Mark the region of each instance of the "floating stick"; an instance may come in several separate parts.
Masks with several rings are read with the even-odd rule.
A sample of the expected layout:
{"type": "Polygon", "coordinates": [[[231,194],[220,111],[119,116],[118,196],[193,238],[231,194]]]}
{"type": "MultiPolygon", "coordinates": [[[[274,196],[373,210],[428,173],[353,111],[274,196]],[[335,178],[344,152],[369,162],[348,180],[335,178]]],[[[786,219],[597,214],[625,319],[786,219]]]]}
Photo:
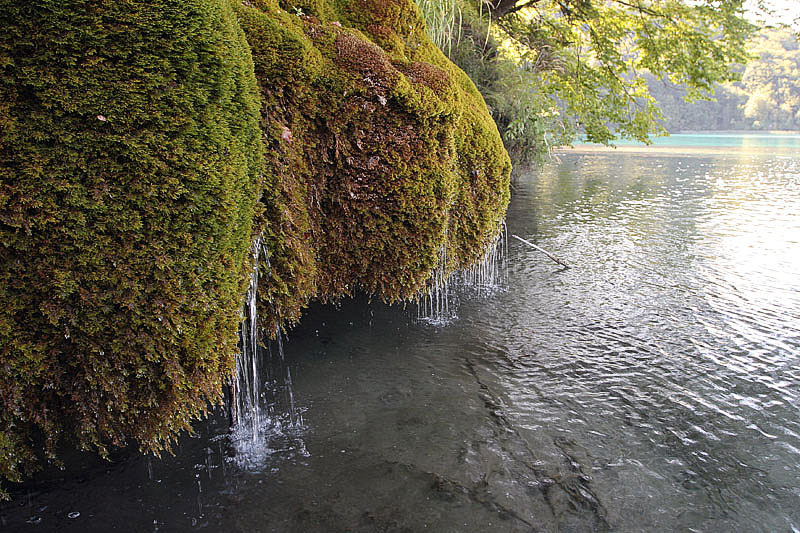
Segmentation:
{"type": "Polygon", "coordinates": [[[542,248],[516,235],[512,234],[512,238],[513,237],[526,244],[543,253],[555,262],[561,265],[566,268],[570,268],[570,266],[560,259],[542,248]]]}

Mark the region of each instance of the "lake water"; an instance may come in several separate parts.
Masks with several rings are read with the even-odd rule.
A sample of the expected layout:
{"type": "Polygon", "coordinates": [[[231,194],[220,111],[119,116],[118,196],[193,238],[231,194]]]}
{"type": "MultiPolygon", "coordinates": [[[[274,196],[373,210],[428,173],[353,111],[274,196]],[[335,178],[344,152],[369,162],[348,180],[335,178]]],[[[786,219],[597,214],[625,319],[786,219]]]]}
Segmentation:
{"type": "Polygon", "coordinates": [[[570,263],[566,270],[525,244],[509,237],[505,288],[479,298],[462,296],[453,321],[438,327],[417,319],[416,307],[389,307],[362,299],[312,309],[284,343],[283,361],[274,345],[264,376],[271,419],[260,454],[231,445],[222,413],[198,427],[198,436],[182,439],[174,456],[162,460],[122,455],[111,464],[94,462],[16,489],[13,501],[0,506],[0,530],[18,531],[420,531],[800,531],[800,149],[759,148],[706,156],[667,150],[649,152],[573,150],[542,170],[518,173],[507,221],[508,233],[534,242],[570,263]]]}
{"type": "MultiPolygon", "coordinates": [[[[800,133],[773,134],[764,132],[700,132],[698,133],[682,133],[653,139],[653,145],[657,147],[663,146],[674,147],[734,147],[740,149],[759,149],[763,148],[800,150],[800,133]]],[[[642,143],[622,140],[615,143],[621,146],[628,146],[641,145],[642,143]]]]}

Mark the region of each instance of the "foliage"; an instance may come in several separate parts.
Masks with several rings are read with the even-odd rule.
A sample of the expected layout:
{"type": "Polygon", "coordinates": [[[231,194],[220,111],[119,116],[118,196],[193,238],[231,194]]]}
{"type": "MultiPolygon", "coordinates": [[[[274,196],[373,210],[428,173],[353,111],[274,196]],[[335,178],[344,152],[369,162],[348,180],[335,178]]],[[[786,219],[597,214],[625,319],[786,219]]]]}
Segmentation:
{"type": "Polygon", "coordinates": [[[156,453],[220,396],[222,384],[232,369],[242,299],[250,268],[249,255],[263,163],[257,88],[248,46],[227,0],[202,0],[99,3],[87,0],[1,0],[0,67],[0,333],[0,476],[16,481],[42,458],[54,459],[55,447],[66,439],[104,451],[130,439],[156,453]]]}
{"type": "Polygon", "coordinates": [[[458,45],[461,38],[461,31],[463,23],[462,11],[458,0],[418,0],[418,5],[423,14],[426,24],[426,31],[433,43],[451,57],[453,44],[458,45]]]}
{"type": "Polygon", "coordinates": [[[757,58],[739,69],[742,75],[740,81],[719,85],[714,88],[714,100],[705,102],[683,102],[683,87],[665,81],[650,79],[651,92],[664,110],[664,124],[668,131],[753,129],[758,130],[800,130],[800,45],[796,36],[787,29],[774,28],[761,30],[750,42],[748,48],[757,58]]]}
{"type": "Polygon", "coordinates": [[[458,45],[450,56],[474,78],[485,95],[510,150],[525,155],[540,154],[553,144],[569,143],[580,134],[593,142],[610,143],[618,137],[648,141],[649,135],[664,132],[659,123],[660,111],[642,75],[646,73],[684,85],[691,99],[700,98],[717,83],[736,79],[735,65],[748,59],[745,43],[754,28],[743,19],[742,0],[701,0],[696,2],[653,0],[630,2],[619,0],[501,0],[488,4],[473,0],[464,0],[461,6],[467,38],[459,41],[473,47],[472,52],[458,45]],[[476,38],[491,21],[492,40],[476,38]],[[491,5],[488,14],[480,15],[480,9],[491,5]],[[491,71],[489,76],[481,75],[481,71],[491,71]],[[483,65],[476,66],[476,56],[483,65]]]}
{"type": "Polygon", "coordinates": [[[567,143],[570,139],[560,124],[560,111],[542,84],[541,76],[537,73],[520,67],[518,62],[503,55],[499,50],[501,44],[491,33],[487,18],[476,14],[464,18],[468,21],[463,28],[463,37],[453,50],[451,58],[467,73],[480,89],[503,137],[504,143],[510,154],[518,161],[542,158],[548,154],[551,147],[567,143]]]}

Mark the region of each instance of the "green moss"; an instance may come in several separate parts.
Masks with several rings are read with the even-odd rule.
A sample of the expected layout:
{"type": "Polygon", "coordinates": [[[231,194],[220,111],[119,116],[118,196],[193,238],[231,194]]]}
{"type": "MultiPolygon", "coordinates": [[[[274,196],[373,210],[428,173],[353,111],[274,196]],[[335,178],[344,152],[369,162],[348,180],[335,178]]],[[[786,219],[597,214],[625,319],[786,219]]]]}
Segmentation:
{"type": "Polygon", "coordinates": [[[232,368],[240,308],[247,286],[250,244],[256,232],[263,234],[269,253],[259,286],[264,328],[270,331],[296,320],[309,299],[333,300],[362,290],[391,302],[415,296],[439,266],[448,272],[475,262],[497,231],[508,200],[509,161],[483,100],[469,80],[427,38],[420,13],[412,0],[235,0],[202,0],[98,3],[87,0],[0,0],[4,29],[0,41],[0,313],[0,475],[11,480],[52,452],[63,438],[101,450],[133,439],[143,448],[158,452],[217,398],[232,368]],[[445,248],[448,265],[437,265],[445,248]]]}
{"type": "Polygon", "coordinates": [[[93,2],[88,0],[0,0],[3,28],[0,41],[0,302],[0,474],[12,478],[38,456],[50,454],[61,437],[103,449],[133,439],[144,448],[158,451],[218,396],[233,363],[242,296],[246,288],[250,246],[263,166],[258,96],[250,52],[227,0],[93,2]],[[33,440],[46,442],[46,452],[34,451],[33,440]]]}
{"type": "Polygon", "coordinates": [[[271,281],[261,286],[261,298],[269,331],[284,320],[295,320],[310,297],[329,301],[361,290],[389,301],[411,298],[426,284],[437,264],[442,246],[447,247],[449,272],[475,262],[496,234],[507,203],[510,162],[482,98],[466,75],[454,66],[427,38],[420,12],[411,0],[330,0],[282,1],[262,0],[242,4],[237,11],[250,44],[262,92],[262,125],[267,134],[267,175],[270,182],[264,203],[272,265],[263,271],[271,281]]]}

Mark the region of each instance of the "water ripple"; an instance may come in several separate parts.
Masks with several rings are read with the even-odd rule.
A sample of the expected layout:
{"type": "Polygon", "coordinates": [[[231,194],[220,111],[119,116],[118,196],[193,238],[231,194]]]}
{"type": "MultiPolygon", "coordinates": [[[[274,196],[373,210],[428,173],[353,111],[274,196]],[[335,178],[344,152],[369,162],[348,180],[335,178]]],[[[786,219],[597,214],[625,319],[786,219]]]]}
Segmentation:
{"type": "Polygon", "coordinates": [[[798,429],[800,422],[800,274],[795,266],[800,263],[800,176],[796,160],[695,160],[694,164],[649,157],[628,157],[611,173],[607,156],[590,155],[562,161],[562,165],[521,182],[508,229],[564,257],[575,267],[562,273],[525,248],[511,246],[510,295],[495,307],[502,317],[492,316],[479,323],[491,339],[476,352],[504,356],[485,362],[510,395],[510,412],[527,431],[577,435],[591,453],[636,477],[640,494],[625,494],[634,500],[687,509],[687,519],[676,518],[675,527],[706,520],[719,526],[735,515],[739,524],[799,524],[800,515],[791,503],[798,492],[790,474],[800,468],[798,429]],[[524,232],[530,209],[547,212],[533,234],[524,232]],[[646,468],[617,460],[619,454],[637,458],[646,468]],[[648,474],[671,480],[669,484],[647,482],[648,474]],[[702,490],[704,499],[690,494],[702,490]]]}

